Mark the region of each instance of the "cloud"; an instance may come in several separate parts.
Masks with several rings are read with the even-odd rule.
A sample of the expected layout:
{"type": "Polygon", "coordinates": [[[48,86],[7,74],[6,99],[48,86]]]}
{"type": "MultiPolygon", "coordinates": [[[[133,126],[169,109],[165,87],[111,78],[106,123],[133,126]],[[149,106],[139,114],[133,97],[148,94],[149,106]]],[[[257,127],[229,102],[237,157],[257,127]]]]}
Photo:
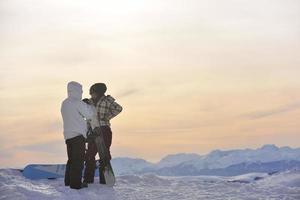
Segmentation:
{"type": "Polygon", "coordinates": [[[132,89],[125,91],[121,93],[116,96],[117,98],[121,98],[126,97],[137,93],[141,90],[135,89],[132,89]]]}
{"type": "Polygon", "coordinates": [[[18,146],[17,148],[21,150],[31,151],[36,152],[44,152],[52,154],[61,154],[61,153],[64,149],[65,148],[64,143],[62,140],[53,140],[51,141],[42,143],[38,143],[27,145],[18,146]]]}
{"type": "Polygon", "coordinates": [[[296,102],[298,103],[289,104],[276,108],[268,110],[260,111],[255,112],[244,115],[242,116],[245,117],[252,120],[255,119],[259,119],[268,117],[285,113],[300,109],[300,102],[296,102]]]}
{"type": "Polygon", "coordinates": [[[52,132],[59,132],[61,131],[63,127],[62,122],[62,121],[57,119],[46,123],[45,126],[47,131],[52,132]]]}
{"type": "Polygon", "coordinates": [[[5,159],[11,158],[14,154],[14,150],[13,149],[3,148],[5,149],[1,149],[0,153],[0,157],[3,158],[7,158],[5,159]]]}

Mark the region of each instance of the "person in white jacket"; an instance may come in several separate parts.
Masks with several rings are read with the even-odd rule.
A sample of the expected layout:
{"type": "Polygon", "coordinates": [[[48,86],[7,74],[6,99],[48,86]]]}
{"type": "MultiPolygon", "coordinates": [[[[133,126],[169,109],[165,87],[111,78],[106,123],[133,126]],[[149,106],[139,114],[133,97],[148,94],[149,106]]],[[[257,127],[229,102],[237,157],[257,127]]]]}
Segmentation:
{"type": "Polygon", "coordinates": [[[99,123],[97,120],[96,115],[95,108],[81,101],[82,97],[82,85],[77,82],[72,81],[67,84],[68,97],[62,102],[61,108],[61,112],[63,120],[64,138],[66,143],[67,149],[68,160],[66,166],[65,177],[64,181],[66,186],[70,186],[70,188],[75,189],[79,189],[87,186],[82,183],[82,173],[84,161],[85,151],[85,141],[87,130],[87,120],[89,120],[92,128],[99,127],[99,123]]]}

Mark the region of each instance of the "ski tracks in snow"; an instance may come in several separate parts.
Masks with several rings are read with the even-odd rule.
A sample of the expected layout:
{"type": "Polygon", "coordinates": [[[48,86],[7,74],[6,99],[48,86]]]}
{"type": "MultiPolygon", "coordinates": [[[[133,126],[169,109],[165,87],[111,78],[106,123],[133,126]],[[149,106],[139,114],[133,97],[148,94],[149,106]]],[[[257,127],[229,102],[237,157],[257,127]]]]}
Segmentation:
{"type": "Polygon", "coordinates": [[[97,184],[99,180],[95,178],[95,184],[90,184],[89,187],[81,190],[73,190],[64,186],[63,179],[34,181],[24,178],[18,170],[6,169],[0,169],[0,200],[19,200],[28,199],[32,200],[39,199],[66,199],[79,200],[83,199],[92,200],[96,199],[113,200],[171,200],[176,199],[189,200],[204,199],[215,200],[237,200],[243,199],[247,200],[268,199],[276,199],[296,200],[300,199],[300,170],[286,172],[269,176],[262,175],[263,179],[255,181],[255,176],[250,174],[237,177],[218,177],[208,176],[186,177],[162,177],[151,174],[141,175],[132,175],[118,176],[116,186],[112,188],[97,184]],[[230,181],[235,180],[235,182],[230,181]]]}

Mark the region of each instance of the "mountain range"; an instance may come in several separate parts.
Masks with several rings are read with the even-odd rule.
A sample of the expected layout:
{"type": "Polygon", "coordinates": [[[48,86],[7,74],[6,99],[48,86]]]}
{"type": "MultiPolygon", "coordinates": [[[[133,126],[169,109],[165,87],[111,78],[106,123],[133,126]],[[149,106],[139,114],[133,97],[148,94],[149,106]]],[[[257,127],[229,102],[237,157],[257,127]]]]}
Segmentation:
{"type": "Polygon", "coordinates": [[[142,159],[130,158],[113,158],[112,163],[114,170],[117,175],[140,174],[152,173],[164,176],[194,176],[205,175],[228,176],[232,176],[255,172],[261,172],[272,173],[300,167],[300,148],[280,147],[280,148],[275,145],[268,144],[256,149],[244,149],[228,150],[224,151],[220,150],[212,150],[209,154],[205,155],[191,154],[183,153],[166,156],[156,163],[152,163],[142,159]]]}

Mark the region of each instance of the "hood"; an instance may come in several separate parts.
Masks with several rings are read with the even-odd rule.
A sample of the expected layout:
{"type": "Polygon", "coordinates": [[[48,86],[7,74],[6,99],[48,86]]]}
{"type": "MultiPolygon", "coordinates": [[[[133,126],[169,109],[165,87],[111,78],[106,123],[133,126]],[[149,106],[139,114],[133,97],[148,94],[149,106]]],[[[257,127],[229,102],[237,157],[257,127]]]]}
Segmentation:
{"type": "Polygon", "coordinates": [[[67,87],[68,95],[69,98],[80,100],[82,99],[82,93],[83,93],[82,89],[82,85],[77,82],[73,81],[71,82],[69,82],[67,87]]]}

